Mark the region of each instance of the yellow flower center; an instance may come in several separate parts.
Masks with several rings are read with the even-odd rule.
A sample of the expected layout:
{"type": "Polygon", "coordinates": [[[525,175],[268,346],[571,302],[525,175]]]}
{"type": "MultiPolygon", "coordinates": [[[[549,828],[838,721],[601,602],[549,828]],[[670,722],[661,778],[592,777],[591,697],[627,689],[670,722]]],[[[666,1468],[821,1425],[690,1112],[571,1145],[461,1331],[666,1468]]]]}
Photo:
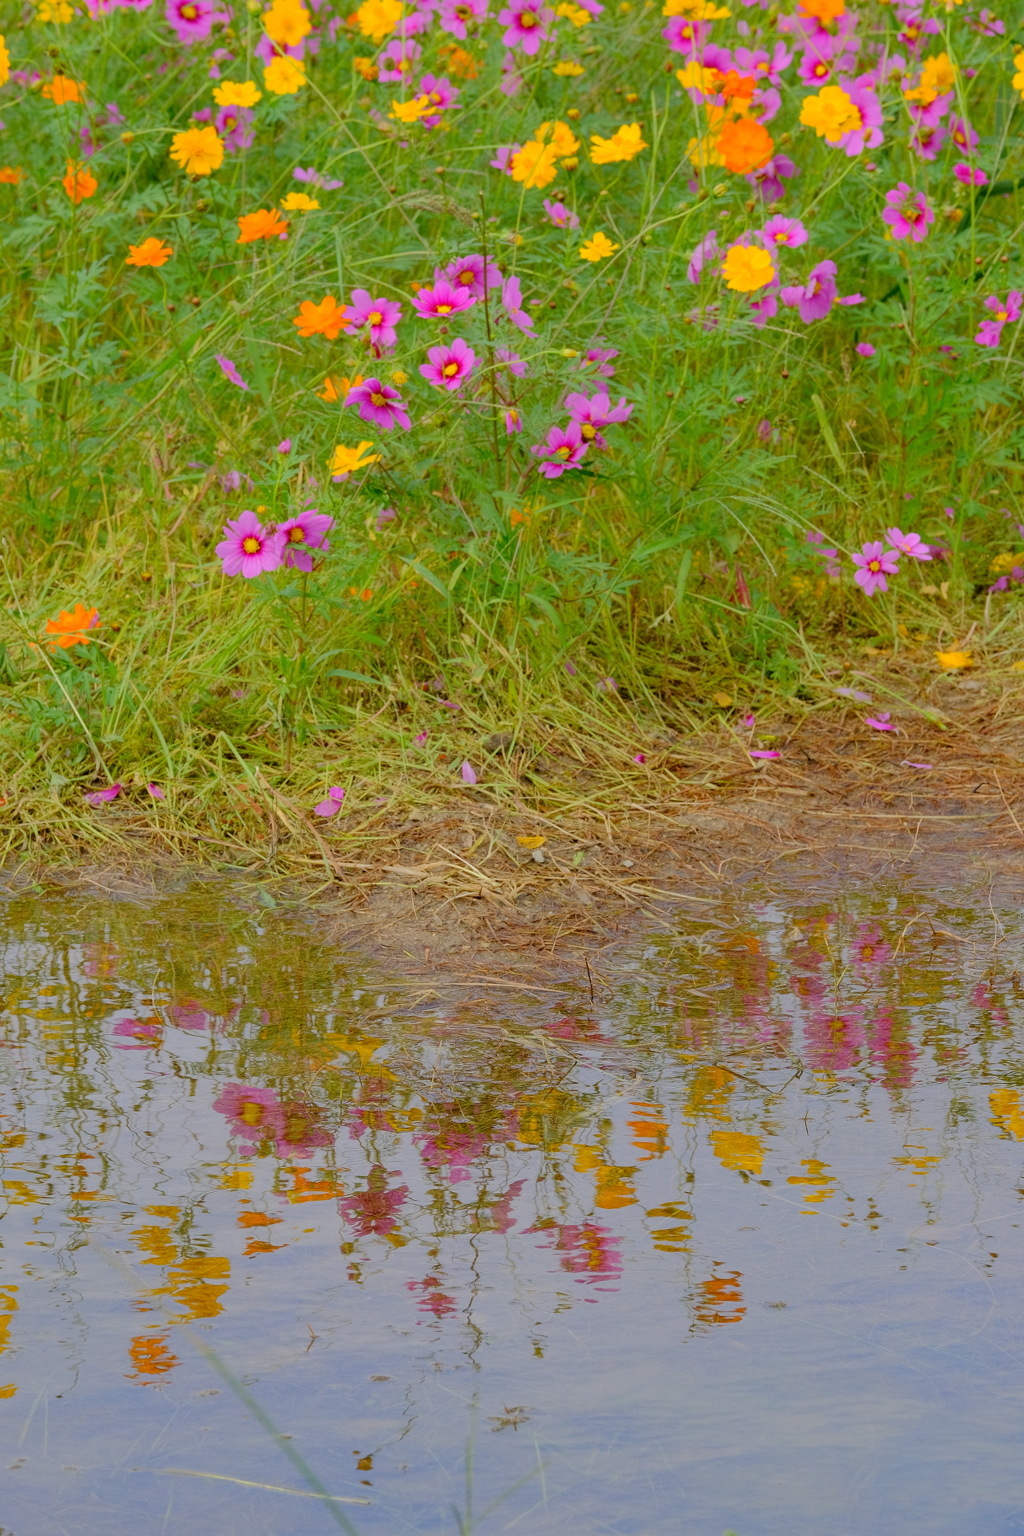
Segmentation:
{"type": "Polygon", "coordinates": [[[442,372],[444,377],[449,378],[454,377],[459,371],[459,365],[455,362],[450,362],[443,367],[442,372]]]}
{"type": "Polygon", "coordinates": [[[388,403],[385,394],[378,392],[371,393],[371,403],[377,407],[385,407],[388,403]]]}
{"type": "Polygon", "coordinates": [[[182,7],[181,12],[182,17],[190,21],[195,20],[198,15],[198,8],[194,5],[188,4],[182,7]]]}
{"type": "Polygon", "coordinates": [[[881,562],[876,559],[869,562],[868,569],[871,573],[877,574],[881,572],[881,562]]]}
{"type": "Polygon", "coordinates": [[[998,311],[995,317],[997,321],[1004,322],[1008,319],[1008,311],[998,311]]]}
{"type": "Polygon", "coordinates": [[[537,25],[537,17],[532,13],[527,11],[521,14],[519,20],[520,26],[524,28],[529,29],[537,25]]]}
{"type": "Polygon", "coordinates": [[[304,530],[299,526],[294,526],[288,532],[288,540],[292,543],[300,543],[305,542],[305,537],[304,530]]]}
{"type": "Polygon", "coordinates": [[[581,425],[581,435],[586,440],[593,440],[597,434],[596,428],[591,423],[585,423],[581,425]]]}
{"type": "Polygon", "coordinates": [[[563,445],[556,450],[555,457],[564,460],[568,458],[571,452],[571,448],[567,445],[563,445]]]}
{"type": "Polygon", "coordinates": [[[243,552],[250,555],[255,554],[260,552],[261,546],[260,540],[251,535],[244,538],[242,542],[242,546],[243,552]]]}
{"type": "Polygon", "coordinates": [[[472,270],[467,270],[459,274],[457,278],[457,282],[464,286],[470,286],[474,281],[475,275],[472,270]]]}
{"type": "Polygon", "coordinates": [[[245,1101],[242,1106],[239,1118],[248,1126],[255,1127],[261,1123],[263,1116],[263,1106],[251,1101],[245,1101]]]}
{"type": "Polygon", "coordinates": [[[452,305],[440,304],[437,307],[437,314],[447,314],[452,312],[452,305]]]}
{"type": "Polygon", "coordinates": [[[368,318],[370,323],[375,326],[383,324],[383,315],[381,311],[377,310],[370,313],[368,318]]]}

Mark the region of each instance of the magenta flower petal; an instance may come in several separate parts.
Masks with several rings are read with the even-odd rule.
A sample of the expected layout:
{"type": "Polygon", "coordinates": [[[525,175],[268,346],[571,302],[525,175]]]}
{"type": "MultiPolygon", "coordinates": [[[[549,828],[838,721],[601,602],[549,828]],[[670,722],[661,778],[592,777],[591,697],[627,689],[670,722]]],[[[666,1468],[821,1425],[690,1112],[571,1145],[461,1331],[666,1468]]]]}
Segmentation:
{"type": "Polygon", "coordinates": [[[165,793],[162,788],[153,782],[147,783],[147,790],[151,797],[162,801],[166,799],[165,793]]]}
{"type": "Polygon", "coordinates": [[[474,785],[478,782],[476,773],[468,760],[463,762],[461,769],[461,775],[463,782],[469,785],[474,785]]]}
{"type": "Polygon", "coordinates": [[[215,354],[215,359],[227,379],[243,390],[248,390],[249,386],[241,377],[235,364],[231,359],[221,354],[215,354]]]}
{"type": "Polygon", "coordinates": [[[326,818],[335,815],[341,807],[345,794],[344,788],[336,786],[328,789],[328,797],[314,807],[314,814],[326,818]]]}
{"type": "Polygon", "coordinates": [[[780,758],[782,754],[777,750],[751,750],[748,755],[753,759],[760,760],[772,760],[780,758]]]}
{"type": "Polygon", "coordinates": [[[97,807],[105,803],[113,801],[120,793],[123,786],[119,781],[104,789],[84,795],[85,801],[89,804],[97,807]]]}

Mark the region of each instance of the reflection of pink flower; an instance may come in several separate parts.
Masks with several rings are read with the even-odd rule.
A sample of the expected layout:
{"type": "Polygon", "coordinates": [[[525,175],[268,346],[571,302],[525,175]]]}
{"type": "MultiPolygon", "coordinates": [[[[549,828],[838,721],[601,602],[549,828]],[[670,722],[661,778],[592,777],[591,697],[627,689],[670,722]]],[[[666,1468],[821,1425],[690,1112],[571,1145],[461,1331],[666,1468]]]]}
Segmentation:
{"type": "Polygon", "coordinates": [[[578,1225],[563,1225],[550,1229],[555,1235],[554,1243],[548,1245],[561,1255],[560,1266],[564,1271],[575,1274],[577,1284],[596,1284],[601,1280],[621,1277],[623,1267],[621,1257],[618,1251],[621,1239],[613,1235],[609,1229],[591,1222],[584,1222],[578,1225]]]}
{"type": "Polygon", "coordinates": [[[412,1139],[419,1145],[424,1162],[433,1170],[446,1169],[450,1183],[465,1182],[471,1178],[473,1162],[487,1151],[493,1138],[489,1132],[453,1129],[449,1124],[436,1122],[412,1139]]]}
{"type": "Polygon", "coordinates": [[[525,1180],[515,1180],[504,1195],[488,1206],[484,1212],[477,1211],[475,1225],[478,1230],[493,1230],[503,1234],[516,1224],[516,1218],[512,1217],[510,1211],[511,1203],[521,1192],[525,1184],[525,1180]]]}
{"type": "Polygon", "coordinates": [[[131,1019],[121,1021],[114,1025],[112,1034],[122,1038],[114,1042],[117,1049],[133,1050],[151,1048],[159,1045],[161,1040],[161,1031],[158,1025],[131,1019]]]}
{"type": "Polygon", "coordinates": [[[864,1010],[856,1005],[841,1016],[817,1009],[805,1027],[806,1059],[815,1070],[832,1072],[846,1070],[855,1063],[859,1050],[864,1043],[864,1035],[861,1021],[864,1010]]]}
{"type": "Polygon", "coordinates": [[[378,1164],[369,1172],[366,1191],[340,1199],[338,1203],[340,1214],[355,1227],[360,1236],[376,1235],[384,1236],[398,1228],[396,1213],[405,1202],[409,1194],[408,1186],[403,1185],[391,1190],[387,1188],[388,1173],[378,1164]]]}
{"type": "Polygon", "coordinates": [[[196,1001],[188,999],[180,1004],[172,1004],[167,1010],[173,1023],[178,1027],[187,1030],[201,1030],[207,1028],[209,1014],[202,1010],[196,1001]]]}
{"type": "Polygon", "coordinates": [[[441,1288],[443,1283],[439,1278],[433,1275],[428,1275],[421,1281],[406,1281],[406,1289],[412,1292],[421,1292],[417,1305],[419,1310],[429,1312],[438,1320],[455,1312],[457,1308],[457,1303],[454,1297],[445,1294],[441,1288]]]}
{"type": "Polygon", "coordinates": [[[918,1054],[909,1036],[908,1022],[895,1023],[890,1013],[883,1011],[869,1028],[871,1062],[884,1068],[883,1083],[890,1090],[909,1087],[913,1078],[913,1064],[918,1054]]]}
{"type": "Polygon", "coordinates": [[[259,1145],[276,1140],[281,1128],[281,1107],[277,1094],[270,1090],[233,1083],[225,1085],[220,1095],[213,1103],[213,1109],[224,1115],[231,1123],[232,1133],[244,1139],[239,1149],[243,1156],[254,1156],[259,1145]]]}

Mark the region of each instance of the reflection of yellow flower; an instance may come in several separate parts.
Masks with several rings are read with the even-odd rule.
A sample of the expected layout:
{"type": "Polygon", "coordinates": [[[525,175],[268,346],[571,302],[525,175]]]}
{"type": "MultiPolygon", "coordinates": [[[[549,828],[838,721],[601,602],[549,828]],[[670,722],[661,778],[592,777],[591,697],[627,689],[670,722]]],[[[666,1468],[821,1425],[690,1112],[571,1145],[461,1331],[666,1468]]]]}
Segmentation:
{"type": "Polygon", "coordinates": [[[714,1153],[725,1168],[760,1175],[764,1156],[764,1148],[758,1137],[731,1131],[712,1131],[710,1139],[714,1153]]]}
{"type": "Polygon", "coordinates": [[[290,211],[307,211],[320,209],[320,205],[318,201],[301,192],[289,192],[282,201],[280,205],[283,210],[290,211]]]}
{"type": "Polygon", "coordinates": [[[269,91],[280,96],[296,94],[306,85],[305,66],[303,61],[286,56],[275,56],[264,70],[264,84],[269,91]]]}
{"type": "Polygon", "coordinates": [[[579,250],[580,257],[584,260],[594,262],[607,258],[619,249],[619,245],[614,243],[602,232],[598,231],[579,250]]]}
{"type": "Polygon", "coordinates": [[[771,282],[776,274],[770,254],[760,246],[746,246],[737,244],[730,247],[726,253],[722,273],[727,289],[742,293],[753,292],[771,282]]]}
{"type": "Polygon", "coordinates": [[[213,126],[205,126],[188,129],[173,136],[170,151],[170,158],[190,175],[205,176],[222,164],[224,156],[224,145],[213,126]]]}
{"type": "Polygon", "coordinates": [[[935,652],[935,659],[943,670],[955,671],[974,665],[971,652],[955,649],[947,652],[935,652]]]}
{"type": "Polygon", "coordinates": [[[424,94],[403,103],[392,99],[392,109],[388,116],[393,119],[408,125],[419,121],[433,110],[429,95],[424,94]]]}
{"type": "Polygon", "coordinates": [[[607,164],[631,160],[648,146],[643,139],[639,123],[619,127],[609,140],[597,135],[591,135],[591,159],[594,164],[607,164]]]}
{"type": "Polygon", "coordinates": [[[380,460],[380,454],[367,455],[366,450],[372,447],[372,441],[366,440],[360,442],[356,448],[349,448],[341,444],[336,445],[330,467],[331,476],[337,480],[343,480],[353,473],[380,460]]]}
{"type": "Polygon", "coordinates": [[[311,29],[311,21],[309,13],[300,0],[274,0],[263,17],[263,26],[269,37],[280,46],[285,47],[298,45],[311,29]]]}
{"type": "Polygon", "coordinates": [[[1016,1140],[1024,1140],[1024,1116],[1022,1116],[1019,1092],[1015,1089],[1000,1089],[993,1091],[990,1095],[989,1101],[993,1116],[993,1122],[1016,1140]]]}
{"type": "Polygon", "coordinates": [[[512,179],[528,188],[543,188],[556,178],[558,153],[554,143],[544,144],[536,140],[526,142],[510,159],[510,172],[512,179]]]}
{"type": "Polygon", "coordinates": [[[355,13],[360,34],[380,44],[397,26],[402,17],[404,8],[400,0],[364,0],[355,13]]]}
{"type": "Polygon", "coordinates": [[[585,71],[582,65],[577,62],[569,60],[558,61],[552,68],[552,73],[560,77],[577,78],[583,75],[585,71]]]}
{"type": "Polygon", "coordinates": [[[253,81],[238,82],[226,81],[214,88],[213,94],[215,102],[221,106],[238,106],[252,109],[262,98],[262,94],[253,81]]]}

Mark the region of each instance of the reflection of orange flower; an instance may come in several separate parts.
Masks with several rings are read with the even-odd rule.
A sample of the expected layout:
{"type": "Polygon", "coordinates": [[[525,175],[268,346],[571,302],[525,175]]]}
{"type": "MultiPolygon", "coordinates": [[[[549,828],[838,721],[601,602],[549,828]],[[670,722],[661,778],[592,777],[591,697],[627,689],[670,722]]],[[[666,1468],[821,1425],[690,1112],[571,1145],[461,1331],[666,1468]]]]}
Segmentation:
{"type": "Polygon", "coordinates": [[[79,602],[70,613],[61,609],[58,619],[47,621],[46,633],[55,637],[48,643],[51,650],[58,648],[66,649],[79,645],[87,645],[91,642],[86,632],[101,626],[97,608],[87,608],[79,602]]]}
{"type": "Polygon", "coordinates": [[[83,200],[92,196],[97,190],[98,182],[92,174],[79,163],[68,160],[66,176],[62,179],[62,184],[71,201],[76,205],[83,200]]]}
{"type": "Polygon", "coordinates": [[[180,1363],[178,1358],[166,1347],[166,1335],[149,1338],[142,1336],[131,1339],[129,1354],[138,1375],[156,1376],[166,1373],[180,1363]]]}
{"type": "Polygon", "coordinates": [[[749,118],[742,118],[737,121],[725,124],[718,139],[717,148],[726,169],[737,174],[748,174],[765,166],[773,154],[774,142],[767,130],[761,123],[749,118]]]}
{"type": "Polygon", "coordinates": [[[243,1252],[246,1257],[253,1256],[257,1254],[278,1251],[283,1245],[276,1245],[257,1239],[251,1239],[247,1244],[243,1252]]]}
{"type": "Polygon", "coordinates": [[[45,98],[53,101],[55,105],[82,102],[86,90],[84,84],[76,82],[70,78],[57,73],[51,81],[43,85],[41,93],[45,98]]]}
{"type": "Polygon", "coordinates": [[[237,1219],[237,1224],[242,1228],[265,1227],[280,1223],[282,1218],[257,1211],[242,1212],[237,1219]]]}
{"type": "Polygon", "coordinates": [[[156,237],[150,237],[137,246],[129,245],[129,253],[124,263],[138,267],[162,267],[173,254],[173,249],[156,237]]]}
{"type": "Polygon", "coordinates": [[[346,328],[351,322],[344,305],[339,305],[332,295],[326,295],[318,304],[311,301],[303,301],[300,305],[300,313],[294,317],[292,322],[298,329],[299,336],[305,338],[322,333],[328,340],[334,340],[342,329],[346,328]]]}
{"type": "Polygon", "coordinates": [[[18,185],[23,178],[23,173],[21,169],[7,166],[0,167],[0,184],[18,185]]]}
{"type": "Polygon", "coordinates": [[[254,213],[240,216],[237,221],[240,232],[236,243],[251,243],[257,240],[287,236],[288,222],[282,219],[276,210],[260,209],[254,213]]]}

